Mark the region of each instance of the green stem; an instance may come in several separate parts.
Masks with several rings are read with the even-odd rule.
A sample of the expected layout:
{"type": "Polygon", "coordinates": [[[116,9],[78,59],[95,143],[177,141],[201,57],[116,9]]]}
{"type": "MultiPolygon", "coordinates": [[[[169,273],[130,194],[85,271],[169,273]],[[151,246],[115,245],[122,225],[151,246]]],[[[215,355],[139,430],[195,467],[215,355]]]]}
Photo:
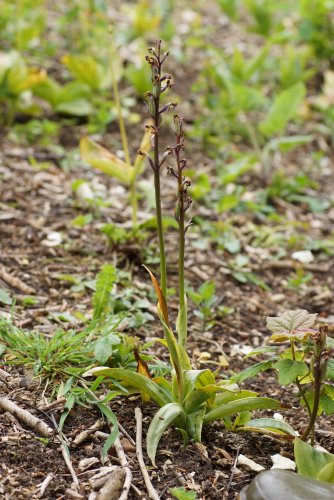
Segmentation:
{"type": "MultiPolygon", "coordinates": [[[[305,392],[300,383],[297,377],[295,380],[295,382],[296,384],[307,409],[309,417],[310,419],[311,413],[311,409],[308,401],[305,395],[305,392]]],[[[291,348],[293,361],[296,361],[295,352],[295,347],[294,342],[295,341],[291,340],[291,348]]]]}
{"type": "Polygon", "coordinates": [[[130,196],[132,211],[132,222],[133,228],[136,228],[138,221],[137,216],[138,212],[138,208],[137,187],[137,183],[135,178],[131,183],[130,186],[130,196]]]}
{"type": "MultiPolygon", "coordinates": [[[[182,316],[186,314],[185,285],[184,267],[185,251],[185,219],[184,200],[183,195],[182,176],[182,172],[180,172],[179,177],[179,245],[178,268],[179,274],[178,278],[179,294],[179,311],[182,316]]],[[[180,344],[185,348],[187,337],[186,322],[183,322],[183,327],[178,334],[178,339],[180,344]]]]}
{"type": "Polygon", "coordinates": [[[306,441],[310,433],[312,432],[312,446],[314,443],[314,429],[315,423],[317,416],[319,407],[321,390],[321,370],[320,366],[321,356],[315,358],[314,371],[314,400],[312,412],[309,419],[309,422],[301,438],[302,440],[306,441]]]}
{"type": "MultiPolygon", "coordinates": [[[[167,286],[167,274],[166,259],[164,242],[163,229],[162,214],[161,201],[160,178],[160,172],[159,168],[154,170],[155,204],[156,202],[156,215],[158,238],[159,242],[160,262],[160,286],[164,297],[166,300],[167,286]]],[[[156,145],[158,142],[157,135],[155,135],[155,157],[156,155],[156,150],[158,151],[156,145]]]]}

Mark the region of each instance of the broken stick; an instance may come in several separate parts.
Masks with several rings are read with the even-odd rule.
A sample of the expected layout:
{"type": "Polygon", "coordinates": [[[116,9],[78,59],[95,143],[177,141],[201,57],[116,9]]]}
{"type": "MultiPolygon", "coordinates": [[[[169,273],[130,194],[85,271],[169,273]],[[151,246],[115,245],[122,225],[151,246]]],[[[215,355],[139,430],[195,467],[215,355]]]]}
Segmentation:
{"type": "Polygon", "coordinates": [[[0,396],[0,408],[8,412],[14,416],[20,421],[24,423],[31,428],[44,437],[49,437],[53,434],[53,429],[46,425],[43,421],[26,410],[21,408],[17,405],[5,397],[0,396]]]}
{"type": "Polygon", "coordinates": [[[136,409],[135,407],[136,431],[136,454],[137,458],[142,474],[148,493],[150,499],[155,500],[159,500],[159,496],[157,492],[154,488],[152,484],[144,461],[142,447],[142,414],[141,410],[138,406],[136,409]]]}

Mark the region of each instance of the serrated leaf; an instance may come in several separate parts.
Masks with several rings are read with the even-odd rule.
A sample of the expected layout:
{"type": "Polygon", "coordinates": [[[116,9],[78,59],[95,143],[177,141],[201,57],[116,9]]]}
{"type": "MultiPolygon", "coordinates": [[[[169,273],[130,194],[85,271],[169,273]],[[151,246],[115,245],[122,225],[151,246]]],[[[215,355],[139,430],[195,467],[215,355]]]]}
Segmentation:
{"type": "Polygon", "coordinates": [[[310,314],[305,310],[300,309],[296,310],[292,310],[286,311],[277,317],[267,317],[267,328],[274,333],[269,339],[281,342],[294,338],[297,340],[302,341],[308,338],[311,334],[315,332],[312,328],[316,320],[317,314],[310,314]]]}
{"type": "Polygon", "coordinates": [[[277,317],[267,317],[267,328],[275,333],[279,333],[285,331],[291,332],[294,330],[302,328],[305,329],[310,328],[314,325],[317,315],[318,314],[311,314],[306,311],[307,310],[300,309],[296,310],[292,310],[286,311],[277,317]]]}
{"type": "Polygon", "coordinates": [[[309,373],[309,369],[306,363],[302,361],[294,361],[291,359],[282,359],[273,364],[273,368],[278,369],[278,379],[279,383],[283,385],[287,385],[292,382],[299,378],[308,374],[309,373]]]}
{"type": "Polygon", "coordinates": [[[95,343],[94,352],[94,356],[99,363],[104,364],[109,358],[112,354],[114,346],[121,342],[120,338],[115,334],[110,334],[100,339],[95,343]]]}
{"type": "Polygon", "coordinates": [[[156,453],[157,448],[162,435],[169,426],[178,418],[183,415],[184,416],[183,408],[180,404],[172,402],[162,407],[154,416],[148,430],[147,435],[147,453],[151,461],[154,466],[156,465],[155,459],[156,453]]]}

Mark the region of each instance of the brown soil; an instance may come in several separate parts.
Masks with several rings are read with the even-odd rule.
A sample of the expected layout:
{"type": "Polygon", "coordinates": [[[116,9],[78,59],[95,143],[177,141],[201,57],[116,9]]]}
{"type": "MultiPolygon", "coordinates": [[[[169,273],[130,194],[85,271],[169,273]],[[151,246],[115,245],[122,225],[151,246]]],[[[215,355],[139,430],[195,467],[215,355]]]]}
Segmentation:
{"type": "MultiPolygon", "coordinates": [[[[17,326],[52,335],[58,325],[57,313],[91,313],[91,290],[85,289],[78,292],[71,290],[71,285],[59,279],[62,274],[78,275],[86,280],[93,279],[104,263],[112,262],[121,269],[133,271],[133,284],[150,289],[148,279],[140,265],[146,259],[139,247],[150,247],[150,257],[156,257],[156,242],[153,233],[148,238],[147,245],[129,244],[112,250],[100,230],[101,224],[110,221],[127,227],[130,216],[125,191],[107,177],[82,167],[77,157],[66,159],[53,148],[38,145],[20,146],[11,142],[4,133],[1,139],[0,156],[1,196],[0,206],[1,264],[7,272],[29,286],[38,300],[37,305],[24,305],[25,291],[0,278],[0,286],[17,297],[13,318],[17,326]],[[98,179],[106,186],[105,197],[112,200],[111,207],[98,207],[94,220],[82,229],[71,225],[73,218],[93,211],[76,197],[71,188],[72,181],[79,179],[98,179]],[[61,233],[62,240],[59,245],[49,246],[48,235],[53,232],[61,233]],[[47,169],[38,169],[31,159],[50,163],[47,169]]],[[[245,252],[250,256],[250,267],[271,289],[266,291],[252,284],[240,284],[233,278],[230,263],[234,257],[210,240],[204,250],[198,250],[203,237],[196,226],[189,233],[186,262],[187,278],[193,289],[206,280],[215,279],[217,296],[223,304],[235,310],[225,318],[219,318],[212,329],[202,332],[200,323],[193,313],[194,305],[190,303],[190,330],[189,351],[194,367],[217,367],[218,357],[224,353],[229,363],[223,370],[228,374],[246,366],[240,346],[260,346],[266,337],[265,317],[298,307],[319,313],[319,320],[333,325],[332,294],[334,284],[333,261],[320,253],[312,267],[313,279],[311,284],[296,291],[284,287],[294,267],[287,255],[288,263],[278,268],[271,265],[273,255],[277,253],[277,247],[255,248],[253,228],[260,221],[252,212],[233,216],[234,226],[245,252]]],[[[156,470],[146,461],[154,485],[163,499],[171,498],[168,488],[182,485],[196,490],[199,499],[211,500],[234,497],[257,473],[235,465],[239,452],[266,468],[272,467],[271,456],[279,452],[292,458],[292,446],[265,437],[227,432],[220,422],[204,428],[202,445],[191,443],[184,449],[178,432],[172,430],[164,435],[159,447],[156,470]]],[[[55,437],[44,441],[10,415],[3,412],[0,416],[0,497],[9,500],[38,499],[40,485],[49,473],[53,475],[43,499],[88,498],[91,491],[88,472],[80,472],[79,463],[83,458],[97,457],[93,470],[101,467],[101,451],[103,442],[94,437],[71,451],[71,460],[81,483],[76,498],[71,477],[55,437]]],[[[59,423],[62,407],[43,413],[37,411],[50,393],[43,382],[32,379],[31,373],[2,365],[10,375],[6,382],[1,382],[0,391],[20,406],[35,414],[52,426],[59,423]]],[[[272,200],[278,212],[291,222],[293,236],[302,238],[306,234],[317,240],[334,233],[334,213],[311,214],[305,205],[272,200]],[[304,224],[297,228],[292,225],[297,221],[304,224]]],[[[277,397],[292,407],[283,414],[290,424],[301,430],[306,420],[305,411],[293,407],[295,401],[289,387],[283,390],[277,385],[273,376],[266,374],[245,385],[267,396],[277,397]]],[[[142,405],[140,398],[112,400],[110,406],[129,435],[135,440],[134,408],[140,405],[144,414],[144,435],[156,407],[152,404],[142,405]]],[[[77,434],[94,423],[100,415],[92,409],[76,406],[64,425],[64,433],[70,444],[77,434]]],[[[304,166],[316,146],[313,144],[285,157],[285,167],[291,177],[304,166]]],[[[122,440],[133,475],[133,484],[143,495],[147,495],[133,446],[127,438],[122,440]]],[[[317,427],[317,442],[334,453],[333,418],[320,418],[317,427]]],[[[186,154],[197,168],[214,175],[214,161],[206,157],[199,144],[191,144],[186,154]]],[[[58,141],[68,153],[85,131],[84,125],[61,128],[58,141]]],[[[318,174],[319,190],[310,194],[324,199],[333,191],[334,171],[318,174]]],[[[171,233],[166,242],[173,285],[177,276],[176,259],[176,234],[171,233]]],[[[215,215],[204,205],[194,203],[193,216],[214,222],[226,220],[226,215],[215,215]]],[[[172,179],[166,178],[163,183],[165,206],[172,213],[175,188],[172,179]]],[[[160,333],[158,321],[148,323],[138,332],[127,332],[147,339],[160,333]]],[[[180,84],[175,91],[190,96],[189,72],[176,69],[180,84]]],[[[250,192],[261,185],[262,179],[246,174],[244,181],[250,192]]],[[[122,148],[114,127],[104,140],[117,149],[122,148]]],[[[136,151],[141,133],[140,127],[133,135],[132,150],[136,151]]],[[[140,219],[146,218],[147,203],[141,200],[140,219]]],[[[109,463],[118,463],[111,448],[109,463]]],[[[171,303],[171,310],[175,317],[176,303],[171,303]]],[[[9,316],[11,308],[7,306],[2,309],[9,316]]],[[[132,489],[130,498],[139,498],[132,489]]],[[[184,114],[190,110],[184,105],[184,114]]],[[[82,327],[79,321],[74,327],[82,327]]]]}

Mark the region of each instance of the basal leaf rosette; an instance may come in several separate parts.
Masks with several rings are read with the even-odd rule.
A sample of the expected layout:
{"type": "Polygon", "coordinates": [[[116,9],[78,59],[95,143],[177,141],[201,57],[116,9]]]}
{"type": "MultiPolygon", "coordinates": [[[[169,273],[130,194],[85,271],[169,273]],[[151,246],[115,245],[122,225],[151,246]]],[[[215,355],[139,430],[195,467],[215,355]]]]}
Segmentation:
{"type": "Polygon", "coordinates": [[[273,332],[269,340],[277,342],[283,342],[295,340],[296,341],[303,342],[307,341],[310,336],[317,332],[312,328],[318,314],[309,314],[306,310],[300,309],[292,310],[286,311],[279,316],[275,317],[267,317],[267,328],[273,332]]]}

